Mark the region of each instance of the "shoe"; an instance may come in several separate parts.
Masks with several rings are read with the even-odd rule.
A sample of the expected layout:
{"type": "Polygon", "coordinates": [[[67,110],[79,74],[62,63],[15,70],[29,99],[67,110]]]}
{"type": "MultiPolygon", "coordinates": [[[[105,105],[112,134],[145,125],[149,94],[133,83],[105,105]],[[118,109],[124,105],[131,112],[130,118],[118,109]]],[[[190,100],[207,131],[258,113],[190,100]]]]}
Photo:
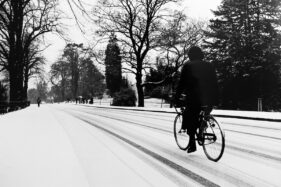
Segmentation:
{"type": "Polygon", "coordinates": [[[196,151],[196,149],[197,151],[196,146],[192,146],[194,147],[190,147],[187,149],[187,153],[191,153],[196,151]]]}
{"type": "Polygon", "coordinates": [[[190,140],[187,150],[187,153],[191,153],[196,151],[196,144],[195,139],[191,140],[193,139],[190,140]]]}

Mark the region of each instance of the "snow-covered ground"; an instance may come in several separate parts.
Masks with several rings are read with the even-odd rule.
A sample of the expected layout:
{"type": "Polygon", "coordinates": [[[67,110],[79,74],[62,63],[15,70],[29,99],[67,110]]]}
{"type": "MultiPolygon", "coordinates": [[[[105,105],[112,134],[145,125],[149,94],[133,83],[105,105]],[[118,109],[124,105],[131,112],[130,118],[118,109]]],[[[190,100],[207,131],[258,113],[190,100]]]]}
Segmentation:
{"type": "MultiPolygon", "coordinates": [[[[116,108],[134,110],[148,111],[169,112],[175,112],[175,108],[170,108],[170,104],[164,102],[164,100],[153,98],[146,99],[144,100],[145,104],[145,107],[137,108],[139,107],[122,107],[110,106],[112,102],[112,98],[108,98],[106,99],[99,100],[97,99],[95,100],[93,105],[88,104],[89,106],[104,107],[116,108]]],[[[223,116],[238,117],[244,117],[262,119],[267,120],[265,119],[272,120],[276,120],[281,121],[281,112],[266,112],[248,111],[228,110],[213,110],[212,114],[217,115],[223,116]]]]}
{"type": "MultiPolygon", "coordinates": [[[[149,112],[158,110],[171,112],[175,109],[144,108],[140,109],[149,111],[137,111],[139,107],[133,110],[98,108],[92,105],[58,104],[46,104],[39,107],[32,105],[25,109],[0,116],[0,187],[33,187],[106,186],[168,186],[281,186],[280,174],[281,170],[281,140],[280,136],[281,128],[280,123],[276,122],[257,121],[226,118],[218,118],[224,128],[226,136],[226,148],[222,159],[217,163],[209,161],[205,156],[202,148],[198,146],[198,151],[189,155],[177,148],[174,140],[172,128],[175,113],[149,112]]],[[[219,114],[251,115],[255,117],[265,115],[276,119],[280,117],[280,113],[268,113],[233,111],[213,111],[219,114]]]]}
{"type": "MultiPolygon", "coordinates": [[[[281,119],[281,112],[266,112],[248,111],[228,110],[222,110],[214,109],[212,112],[213,115],[217,115],[223,117],[242,117],[259,119],[270,120],[275,120],[280,121],[281,119]]],[[[85,106],[96,107],[106,108],[119,109],[127,110],[144,111],[163,112],[171,113],[175,113],[175,109],[173,108],[166,107],[160,108],[159,105],[153,107],[123,107],[113,106],[94,104],[95,105],[87,104],[81,104],[85,106]]]]}
{"type": "Polygon", "coordinates": [[[19,187],[60,186],[87,186],[88,184],[83,170],[77,157],[73,151],[72,145],[65,131],[54,116],[48,107],[42,107],[38,108],[34,105],[32,105],[25,109],[0,116],[0,187],[19,187]]]}
{"type": "MultiPolygon", "coordinates": [[[[0,187],[54,187],[113,186],[176,186],[175,182],[170,180],[142,160],[136,155],[129,150],[123,148],[118,141],[107,136],[98,130],[88,126],[82,121],[46,105],[41,105],[40,109],[36,105],[32,105],[25,109],[0,116],[0,187]]],[[[194,185],[194,182],[187,182],[187,184],[194,185]]]]}

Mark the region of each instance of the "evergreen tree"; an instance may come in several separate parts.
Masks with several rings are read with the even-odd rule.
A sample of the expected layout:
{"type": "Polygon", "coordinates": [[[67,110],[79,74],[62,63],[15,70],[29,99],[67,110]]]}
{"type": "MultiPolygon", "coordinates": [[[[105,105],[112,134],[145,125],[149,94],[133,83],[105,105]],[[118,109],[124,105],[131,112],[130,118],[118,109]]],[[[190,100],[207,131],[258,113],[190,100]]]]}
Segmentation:
{"type": "Polygon", "coordinates": [[[105,68],[106,66],[105,73],[107,89],[109,90],[109,94],[113,97],[114,93],[120,91],[121,84],[122,80],[121,61],[120,51],[117,41],[116,37],[113,33],[110,37],[110,39],[105,52],[106,57],[105,58],[105,68]]]}
{"type": "Polygon", "coordinates": [[[80,76],[80,67],[81,61],[80,59],[83,53],[83,48],[84,50],[83,44],[70,43],[65,46],[63,54],[63,57],[68,63],[69,68],[71,77],[71,86],[72,98],[76,98],[78,95],[78,91],[79,83],[78,83],[80,76]]]}
{"type": "MultiPolygon", "coordinates": [[[[166,75],[170,75],[175,71],[173,66],[169,66],[165,64],[160,60],[158,60],[155,69],[153,69],[151,68],[149,73],[146,77],[145,83],[146,82],[150,82],[154,83],[157,82],[161,82],[168,76],[166,75]]],[[[169,79],[169,80],[166,81],[158,85],[159,84],[150,84],[146,85],[145,90],[145,95],[148,96],[156,98],[163,98],[168,99],[171,88],[174,81],[173,81],[169,79]]]]}
{"type": "Polygon", "coordinates": [[[92,60],[90,58],[86,58],[81,60],[81,65],[79,87],[79,95],[81,95],[85,98],[97,97],[103,95],[105,89],[104,78],[104,77],[94,64],[92,60]]]}
{"type": "Polygon", "coordinates": [[[136,106],[136,96],[135,91],[134,91],[129,83],[128,79],[123,77],[121,83],[120,91],[115,93],[113,98],[112,105],[115,106],[136,106]]]}
{"type": "MultiPolygon", "coordinates": [[[[146,75],[145,86],[145,96],[148,96],[154,98],[158,98],[163,99],[168,102],[171,98],[174,92],[175,92],[176,86],[178,83],[180,72],[177,67],[176,67],[172,64],[166,63],[165,59],[157,57],[156,60],[156,64],[155,69],[151,68],[149,73],[146,75]]],[[[172,107],[172,105],[169,106],[172,107]]]]}
{"type": "Polygon", "coordinates": [[[280,108],[281,105],[280,100],[280,74],[281,34],[280,30],[281,10],[281,0],[272,0],[268,1],[262,0],[223,0],[217,11],[213,11],[215,19],[210,20],[210,30],[206,32],[208,38],[205,42],[206,51],[208,51],[207,57],[209,61],[213,62],[217,68],[220,83],[222,90],[222,105],[226,108],[236,108],[252,110],[257,108],[257,98],[262,98],[265,110],[280,108]]]}

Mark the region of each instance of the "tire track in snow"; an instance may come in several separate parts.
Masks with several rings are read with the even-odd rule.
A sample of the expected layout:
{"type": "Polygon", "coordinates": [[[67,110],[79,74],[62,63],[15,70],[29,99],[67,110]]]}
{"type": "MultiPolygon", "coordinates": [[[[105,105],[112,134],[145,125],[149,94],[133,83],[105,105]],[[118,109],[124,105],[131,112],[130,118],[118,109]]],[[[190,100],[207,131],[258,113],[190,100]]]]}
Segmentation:
{"type": "Polygon", "coordinates": [[[99,129],[119,139],[132,146],[159,161],[173,169],[177,170],[179,172],[187,177],[188,177],[192,179],[200,184],[204,186],[212,187],[216,187],[220,186],[207,179],[175,163],[164,157],[130,140],[111,131],[92,122],[75,115],[75,117],[99,129]]]}
{"type": "MultiPolygon", "coordinates": [[[[120,121],[136,125],[155,130],[160,131],[167,133],[173,133],[173,131],[171,131],[155,127],[154,127],[147,125],[142,124],[144,123],[139,123],[132,120],[116,117],[114,117],[102,114],[93,113],[93,111],[84,110],[86,113],[90,114],[95,115],[106,118],[120,121]]],[[[277,157],[265,154],[251,150],[246,149],[235,146],[229,145],[228,146],[226,142],[227,149],[232,149],[236,151],[238,151],[244,153],[250,154],[255,156],[264,158],[273,160],[279,162],[281,162],[281,157],[277,157]]],[[[239,131],[226,130],[224,129],[225,131],[229,131],[233,132],[240,133],[239,131]]],[[[269,137],[266,137],[262,136],[262,137],[267,138],[269,137]]],[[[249,133],[244,133],[247,134],[249,133]]],[[[255,135],[258,136],[260,135],[255,135]]],[[[244,134],[243,132],[242,134],[244,134]]],[[[254,135],[253,133],[252,135],[254,135]]]]}

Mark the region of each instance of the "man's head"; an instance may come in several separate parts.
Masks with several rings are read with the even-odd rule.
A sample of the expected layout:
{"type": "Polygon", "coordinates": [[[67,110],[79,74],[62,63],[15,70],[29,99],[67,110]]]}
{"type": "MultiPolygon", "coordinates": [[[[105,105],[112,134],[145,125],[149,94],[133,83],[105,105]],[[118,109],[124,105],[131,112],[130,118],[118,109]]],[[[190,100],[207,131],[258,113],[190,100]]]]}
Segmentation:
{"type": "Polygon", "coordinates": [[[188,56],[191,61],[194,60],[202,60],[204,57],[204,55],[202,51],[199,47],[195,46],[194,46],[190,48],[188,54],[188,56]]]}

